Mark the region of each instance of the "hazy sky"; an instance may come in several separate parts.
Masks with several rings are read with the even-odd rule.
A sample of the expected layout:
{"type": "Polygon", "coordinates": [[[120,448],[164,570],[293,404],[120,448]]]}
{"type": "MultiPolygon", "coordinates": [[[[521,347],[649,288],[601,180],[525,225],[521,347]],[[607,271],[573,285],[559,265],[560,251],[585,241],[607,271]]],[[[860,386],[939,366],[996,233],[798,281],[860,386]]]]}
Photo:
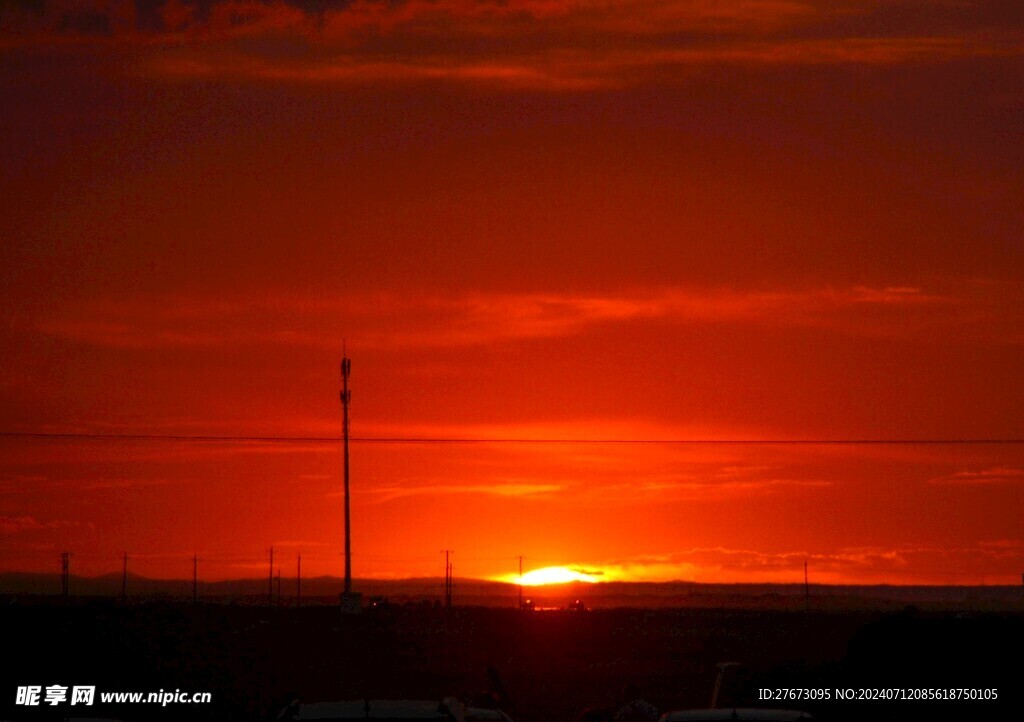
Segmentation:
{"type": "MultiPolygon", "coordinates": [[[[359,438],[680,440],[1024,438],[1024,8],[1018,0],[692,0],[558,1],[17,0],[0,5],[0,430],[8,432],[338,437],[341,341],[352,359],[352,431],[359,438]]],[[[353,566],[356,576],[441,576],[444,548],[453,549],[456,576],[497,576],[525,566],[580,565],[619,578],[802,582],[805,559],[818,582],[1018,583],[1024,564],[1024,445],[438,444],[353,443],[353,566]]],[[[79,573],[118,571],[125,550],[138,574],[187,577],[196,552],[209,579],[262,573],[272,544],[289,574],[299,551],[310,574],[342,573],[339,443],[128,441],[0,437],[0,570],[56,571],[64,549],[79,573]]]]}

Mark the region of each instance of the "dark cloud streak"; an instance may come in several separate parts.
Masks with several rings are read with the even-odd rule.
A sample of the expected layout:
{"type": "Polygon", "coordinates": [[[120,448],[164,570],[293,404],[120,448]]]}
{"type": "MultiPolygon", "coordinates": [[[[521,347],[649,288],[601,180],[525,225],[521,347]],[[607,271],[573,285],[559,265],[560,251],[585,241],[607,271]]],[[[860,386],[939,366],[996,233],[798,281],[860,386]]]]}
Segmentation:
{"type": "Polygon", "coordinates": [[[566,3],[542,0],[517,0],[502,3],[461,0],[411,0],[407,2],[296,2],[243,0],[201,3],[95,0],[91,2],[19,4],[0,13],[0,46],[32,48],[110,45],[130,54],[135,72],[166,78],[246,79],[278,82],[357,83],[446,81],[553,90],[583,90],[676,80],[680,71],[727,65],[861,65],[944,62],[961,58],[1020,56],[1024,44],[1024,22],[1008,3],[882,2],[873,5],[770,1],[725,4],[708,0],[566,3]]]}

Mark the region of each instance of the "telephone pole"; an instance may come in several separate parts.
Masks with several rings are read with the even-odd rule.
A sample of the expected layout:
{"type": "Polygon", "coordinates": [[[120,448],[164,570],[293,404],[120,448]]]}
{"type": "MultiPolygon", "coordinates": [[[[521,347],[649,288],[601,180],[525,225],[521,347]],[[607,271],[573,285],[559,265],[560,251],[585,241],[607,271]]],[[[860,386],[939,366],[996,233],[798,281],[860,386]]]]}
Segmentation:
{"type": "Polygon", "coordinates": [[[269,552],[269,564],[268,587],[268,600],[269,604],[273,605],[273,593],[274,589],[273,585],[274,581],[273,576],[274,574],[273,569],[273,563],[274,549],[271,545],[269,552]]]}
{"type": "Polygon", "coordinates": [[[348,385],[351,363],[343,351],[343,358],[341,364],[342,388],[340,396],[343,412],[343,472],[344,494],[345,556],[345,568],[344,593],[349,596],[352,591],[351,558],[350,504],[349,491],[349,406],[351,395],[348,385]]]}
{"type": "Polygon", "coordinates": [[[518,556],[519,568],[518,600],[518,608],[522,610],[523,604],[523,586],[522,582],[523,572],[523,555],[518,556]]]}
{"type": "Polygon", "coordinates": [[[445,555],[445,605],[446,609],[451,609],[452,603],[453,578],[452,573],[453,567],[449,557],[454,554],[454,550],[442,550],[445,555]]]}
{"type": "Polygon", "coordinates": [[[71,552],[61,552],[61,569],[62,591],[62,595],[65,601],[69,598],[69,580],[70,560],[71,552]]]}
{"type": "Polygon", "coordinates": [[[804,576],[805,598],[805,613],[809,613],[809,594],[808,571],[808,563],[805,559],[804,566],[804,576]]]}

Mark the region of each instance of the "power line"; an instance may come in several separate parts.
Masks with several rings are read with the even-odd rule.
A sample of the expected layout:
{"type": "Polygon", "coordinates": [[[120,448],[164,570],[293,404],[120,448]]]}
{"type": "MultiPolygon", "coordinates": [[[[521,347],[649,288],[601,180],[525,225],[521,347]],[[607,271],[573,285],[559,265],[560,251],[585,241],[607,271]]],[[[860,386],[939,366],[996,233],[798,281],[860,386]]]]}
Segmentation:
{"type": "MultiPolygon", "coordinates": [[[[1003,438],[814,438],[792,439],[767,438],[751,439],[718,439],[700,438],[688,439],[604,438],[416,437],[350,437],[348,442],[372,444],[482,444],[522,444],[669,445],[867,445],[1024,445],[1024,438],[1007,437],[1003,438]]],[[[335,444],[343,441],[343,437],[315,436],[184,435],[164,434],[26,432],[0,432],[0,438],[60,440],[155,442],[216,442],[326,444],[335,444]]]]}

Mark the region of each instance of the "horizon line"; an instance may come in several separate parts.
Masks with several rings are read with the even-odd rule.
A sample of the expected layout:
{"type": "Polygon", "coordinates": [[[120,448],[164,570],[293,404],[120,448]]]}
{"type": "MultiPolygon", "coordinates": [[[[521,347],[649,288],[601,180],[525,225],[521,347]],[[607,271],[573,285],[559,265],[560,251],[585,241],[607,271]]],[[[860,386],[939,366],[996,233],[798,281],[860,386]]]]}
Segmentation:
{"type": "MultiPolygon", "coordinates": [[[[653,581],[649,580],[602,580],[588,581],[576,580],[532,586],[530,588],[566,587],[572,585],[585,585],[589,588],[612,585],[684,585],[713,587],[732,586],[805,587],[804,581],[785,582],[735,581],[706,582],[682,579],[653,581]]],[[[1021,586],[1016,583],[969,584],[949,583],[943,584],[882,582],[864,583],[844,583],[808,582],[805,586],[825,588],[877,587],[928,588],[944,588],[1013,589],[1021,586]]],[[[391,583],[428,582],[440,584],[444,582],[444,577],[422,576],[389,578],[354,577],[352,582],[375,583],[391,583]]],[[[477,584],[489,584],[508,587],[519,587],[518,582],[476,577],[454,577],[455,581],[477,584]]],[[[264,577],[236,577],[216,580],[198,580],[198,584],[252,583],[261,585],[267,583],[264,577]]],[[[192,584],[192,580],[185,577],[150,577],[130,572],[127,578],[157,582],[192,584]]],[[[13,571],[0,571],[0,579],[8,575],[18,575],[60,578],[60,572],[13,571]]],[[[93,576],[70,574],[69,579],[98,580],[121,577],[121,572],[110,572],[93,576]]],[[[322,580],[335,580],[342,584],[345,577],[328,574],[304,577],[303,581],[322,580]]],[[[285,576],[281,579],[296,579],[293,575],[285,576]]]]}
{"type": "MultiPolygon", "coordinates": [[[[639,439],[631,438],[553,438],[479,437],[350,437],[348,441],[356,443],[409,444],[681,444],[708,445],[720,444],[741,445],[1003,445],[1024,445],[1024,437],[970,438],[797,438],[793,439],[779,438],[692,438],[639,439]]],[[[344,438],[339,436],[227,435],[151,434],[72,432],[24,432],[0,431],[0,438],[12,438],[88,440],[233,442],[297,443],[340,443],[344,438]]]]}

